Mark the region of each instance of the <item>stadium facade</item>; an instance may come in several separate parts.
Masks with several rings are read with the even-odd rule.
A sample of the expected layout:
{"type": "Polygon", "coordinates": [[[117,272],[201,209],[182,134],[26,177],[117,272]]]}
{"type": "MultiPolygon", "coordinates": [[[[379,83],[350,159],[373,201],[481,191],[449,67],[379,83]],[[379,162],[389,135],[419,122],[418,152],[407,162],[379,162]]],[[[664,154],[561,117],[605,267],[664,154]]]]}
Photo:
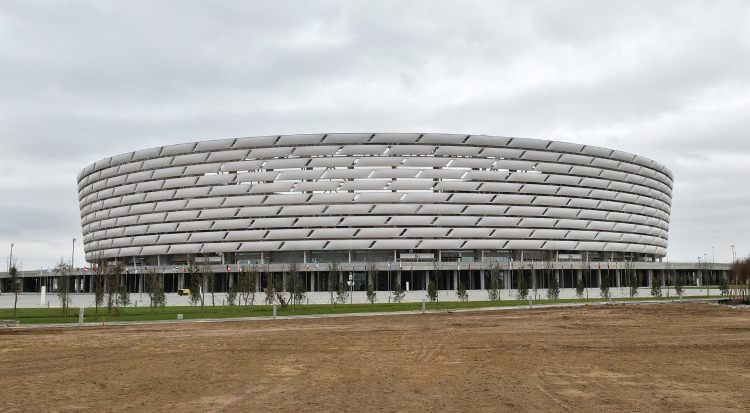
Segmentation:
{"type": "MultiPolygon", "coordinates": [[[[460,278],[474,288],[484,284],[483,270],[499,263],[523,271],[525,262],[533,272],[535,263],[552,262],[560,269],[563,288],[575,282],[576,271],[565,277],[566,262],[606,263],[657,262],[666,254],[671,204],[672,174],[665,166],[642,156],[599,147],[556,141],[477,135],[398,133],[279,135],[203,141],[140,150],[103,159],[84,168],[77,176],[84,247],[88,262],[121,261],[133,271],[152,265],[174,275],[168,282],[168,291],[185,285],[184,267],[195,259],[213,265],[217,274],[226,273],[219,284],[228,287],[234,272],[243,265],[259,264],[270,273],[281,272],[292,263],[316,274],[333,261],[357,276],[365,262],[385,271],[430,267],[445,272],[438,281],[442,288],[453,288],[460,278]]],[[[411,289],[424,288],[426,281],[411,279],[411,289]]],[[[309,289],[326,281],[310,277],[309,289]]],[[[391,288],[381,282],[378,289],[391,288]]]]}

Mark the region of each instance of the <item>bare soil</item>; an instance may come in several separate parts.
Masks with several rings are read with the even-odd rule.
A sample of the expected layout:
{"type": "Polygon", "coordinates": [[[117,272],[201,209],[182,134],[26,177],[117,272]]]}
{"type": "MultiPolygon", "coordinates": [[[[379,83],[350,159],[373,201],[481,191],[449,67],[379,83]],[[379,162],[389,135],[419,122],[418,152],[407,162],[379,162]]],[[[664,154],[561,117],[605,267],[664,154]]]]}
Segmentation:
{"type": "Polygon", "coordinates": [[[312,319],[58,329],[0,330],[0,411],[28,411],[386,411],[750,411],[750,310],[706,304],[673,304],[596,306],[579,308],[312,319]]]}

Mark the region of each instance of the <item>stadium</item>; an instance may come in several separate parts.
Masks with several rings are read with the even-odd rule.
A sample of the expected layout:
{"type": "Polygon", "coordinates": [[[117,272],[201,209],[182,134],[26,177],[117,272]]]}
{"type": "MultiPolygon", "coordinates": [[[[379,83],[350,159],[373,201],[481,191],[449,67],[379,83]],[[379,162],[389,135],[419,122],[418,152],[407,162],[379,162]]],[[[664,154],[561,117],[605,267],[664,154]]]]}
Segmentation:
{"type": "MultiPolygon", "coordinates": [[[[232,274],[245,265],[256,264],[266,273],[283,275],[291,264],[310,274],[305,283],[310,292],[327,285],[328,265],[336,262],[341,272],[351,274],[357,288],[363,288],[365,266],[370,265],[380,273],[392,271],[404,289],[426,289],[427,272],[436,272],[439,289],[454,289],[459,281],[472,289],[484,289],[485,271],[499,263],[506,274],[515,271],[537,283],[534,271],[550,261],[563,288],[574,286],[584,262],[598,270],[619,270],[624,262],[644,270],[643,286],[650,284],[654,265],[666,254],[671,202],[672,174],[665,166],[642,156],[604,148],[557,141],[478,135],[398,133],[338,133],[250,137],[196,142],[139,150],[103,159],[86,167],[77,175],[84,246],[88,262],[120,261],[130,268],[129,287],[139,291],[138,268],[154,266],[164,273],[167,292],[186,286],[185,267],[194,259],[209,265],[217,275],[220,290],[232,284],[232,274]],[[406,266],[412,274],[400,277],[406,266]]],[[[389,290],[394,281],[378,280],[377,290],[389,290]]],[[[506,289],[516,284],[511,274],[502,275],[506,289]]],[[[615,273],[612,285],[623,283],[615,273]]],[[[589,282],[594,286],[600,281],[600,275],[589,282]]]]}

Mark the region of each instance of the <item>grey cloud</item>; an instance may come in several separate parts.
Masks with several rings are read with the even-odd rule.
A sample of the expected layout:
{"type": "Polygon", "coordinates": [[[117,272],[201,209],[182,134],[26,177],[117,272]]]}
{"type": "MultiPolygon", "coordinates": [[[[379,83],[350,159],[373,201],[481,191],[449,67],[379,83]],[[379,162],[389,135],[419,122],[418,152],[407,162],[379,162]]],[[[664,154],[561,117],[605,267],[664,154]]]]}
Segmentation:
{"type": "Polygon", "coordinates": [[[676,175],[670,250],[671,259],[691,259],[715,247],[718,258],[727,259],[729,243],[750,253],[749,229],[741,218],[750,193],[744,189],[750,161],[750,119],[750,5],[741,1],[603,2],[599,1],[471,2],[228,1],[106,2],[5,1],[0,9],[0,167],[0,257],[6,254],[2,246],[15,241],[27,267],[49,265],[69,252],[71,237],[81,237],[74,180],[80,168],[103,157],[142,148],[201,139],[284,133],[373,131],[422,131],[490,134],[560,139],[635,152],[666,163],[676,175]]]}

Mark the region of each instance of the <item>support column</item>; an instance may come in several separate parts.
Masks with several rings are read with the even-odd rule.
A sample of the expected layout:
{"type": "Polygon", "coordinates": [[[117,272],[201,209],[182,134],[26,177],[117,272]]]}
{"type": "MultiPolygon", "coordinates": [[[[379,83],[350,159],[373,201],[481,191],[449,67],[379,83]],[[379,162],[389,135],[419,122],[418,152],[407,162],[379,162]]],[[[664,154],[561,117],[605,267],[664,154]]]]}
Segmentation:
{"type": "Polygon", "coordinates": [[[429,284],[429,271],[425,271],[424,278],[424,290],[426,291],[429,284]]]}
{"type": "Polygon", "coordinates": [[[177,289],[181,289],[184,288],[184,274],[182,273],[181,272],[178,276],[178,285],[177,289]]]}
{"type": "Polygon", "coordinates": [[[509,270],[503,272],[504,284],[506,290],[510,290],[512,287],[512,272],[513,271],[509,270]]]}
{"type": "Polygon", "coordinates": [[[597,269],[597,286],[600,287],[602,286],[602,271],[601,269],[597,269]]]}
{"type": "Polygon", "coordinates": [[[481,269],[483,270],[480,270],[480,290],[484,290],[485,288],[485,270],[481,269]]]}
{"type": "Polygon", "coordinates": [[[459,272],[458,270],[454,270],[453,275],[453,290],[457,290],[458,286],[458,282],[459,272]]]}
{"type": "Polygon", "coordinates": [[[315,292],[315,272],[310,272],[309,277],[310,275],[310,290],[311,292],[315,292]]]}

